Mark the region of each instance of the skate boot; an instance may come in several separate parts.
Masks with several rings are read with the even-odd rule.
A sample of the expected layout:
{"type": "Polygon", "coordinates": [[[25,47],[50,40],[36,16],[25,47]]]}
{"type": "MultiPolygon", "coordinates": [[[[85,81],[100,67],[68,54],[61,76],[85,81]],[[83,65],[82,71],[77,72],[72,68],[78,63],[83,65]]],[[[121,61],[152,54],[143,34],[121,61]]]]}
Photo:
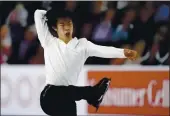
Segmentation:
{"type": "Polygon", "coordinates": [[[104,96],[108,89],[111,81],[111,79],[105,77],[99,81],[95,86],[93,86],[95,91],[94,94],[93,98],[92,99],[88,101],[88,103],[96,108],[96,113],[98,109],[100,104],[101,104],[102,101],[104,96]]]}

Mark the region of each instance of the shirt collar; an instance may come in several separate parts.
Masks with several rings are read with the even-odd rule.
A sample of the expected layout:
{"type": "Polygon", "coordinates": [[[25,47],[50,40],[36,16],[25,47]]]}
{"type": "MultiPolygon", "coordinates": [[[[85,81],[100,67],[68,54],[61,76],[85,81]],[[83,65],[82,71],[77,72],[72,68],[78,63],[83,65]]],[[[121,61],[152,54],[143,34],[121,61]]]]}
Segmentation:
{"type": "Polygon", "coordinates": [[[78,42],[78,41],[77,37],[75,37],[71,39],[67,44],[63,42],[63,41],[58,38],[59,42],[65,45],[70,48],[73,48],[73,50],[76,46],[78,42]]]}

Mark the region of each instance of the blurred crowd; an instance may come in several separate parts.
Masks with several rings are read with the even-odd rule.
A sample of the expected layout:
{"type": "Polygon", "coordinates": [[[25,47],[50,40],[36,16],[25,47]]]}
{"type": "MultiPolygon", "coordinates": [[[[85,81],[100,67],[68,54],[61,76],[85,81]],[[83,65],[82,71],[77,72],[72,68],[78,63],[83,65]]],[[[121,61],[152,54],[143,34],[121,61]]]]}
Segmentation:
{"type": "MultiPolygon", "coordinates": [[[[75,16],[74,23],[74,35],[79,38],[84,37],[96,44],[101,45],[118,47],[123,48],[128,48],[136,50],[139,54],[139,58],[135,61],[130,61],[126,59],[108,59],[92,57],[87,60],[86,64],[104,64],[121,65],[126,64],[149,65],[170,65],[169,49],[168,45],[170,45],[170,6],[169,2],[159,2],[147,1],[143,2],[133,1],[134,2],[126,1],[108,1],[97,1],[99,2],[91,1],[86,2],[76,1],[63,1],[61,2],[57,1],[53,2],[47,1],[39,1],[15,2],[13,1],[9,2],[0,2],[0,20],[1,23],[0,28],[0,36],[1,42],[0,47],[1,51],[0,58],[0,64],[44,64],[44,59],[43,50],[39,42],[36,31],[34,23],[34,13],[36,9],[43,9],[48,10],[54,7],[60,9],[64,8],[72,12],[75,16]]],[[[61,11],[60,10],[56,10],[56,13],[61,11]]]]}

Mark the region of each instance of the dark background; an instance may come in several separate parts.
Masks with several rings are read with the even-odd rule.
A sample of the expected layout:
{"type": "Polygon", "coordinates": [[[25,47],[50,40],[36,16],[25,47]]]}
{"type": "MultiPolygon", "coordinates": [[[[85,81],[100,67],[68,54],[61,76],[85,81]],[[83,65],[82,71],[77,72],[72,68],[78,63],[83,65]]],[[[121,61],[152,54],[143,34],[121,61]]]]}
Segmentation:
{"type": "Polygon", "coordinates": [[[158,1],[154,2],[148,1],[144,2],[132,1],[134,2],[126,1],[122,1],[118,2],[114,1],[108,2],[107,1],[103,2],[101,1],[97,2],[93,1],[85,2],[77,1],[61,2],[57,1],[53,2],[47,1],[46,2],[36,1],[19,2],[13,1],[0,2],[0,12],[1,22],[0,29],[1,42],[0,46],[1,50],[0,59],[1,64],[7,63],[8,64],[44,64],[43,54],[43,50],[38,40],[37,35],[34,24],[34,13],[36,9],[43,9],[47,10],[53,7],[57,8],[56,13],[61,11],[59,9],[67,9],[71,11],[75,16],[74,31],[74,35],[79,38],[84,37],[93,42],[100,45],[111,46],[123,48],[129,48],[138,51],[140,56],[137,61],[131,62],[125,59],[110,59],[98,58],[94,57],[87,60],[86,64],[104,64],[117,65],[124,64],[153,65],[168,65],[170,60],[169,54],[170,36],[170,6],[169,2],[160,2],[158,1]]]}

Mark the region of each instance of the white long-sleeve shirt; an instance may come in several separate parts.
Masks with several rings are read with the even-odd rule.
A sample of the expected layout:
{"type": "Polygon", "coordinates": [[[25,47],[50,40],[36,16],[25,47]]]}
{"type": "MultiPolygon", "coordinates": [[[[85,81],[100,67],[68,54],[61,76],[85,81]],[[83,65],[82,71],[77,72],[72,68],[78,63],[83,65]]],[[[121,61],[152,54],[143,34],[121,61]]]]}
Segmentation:
{"type": "Polygon", "coordinates": [[[46,84],[59,85],[64,85],[66,86],[71,85],[75,85],[77,81],[80,72],[83,67],[85,62],[88,57],[93,56],[105,58],[125,58],[124,54],[124,50],[119,48],[102,46],[96,45],[89,41],[85,38],[82,38],[78,39],[75,37],[66,44],[61,40],[51,35],[51,33],[50,33],[46,22],[46,18],[44,18],[46,11],[42,10],[36,10],[34,16],[35,24],[39,40],[41,44],[44,49],[45,69],[46,69],[46,84]]]}

